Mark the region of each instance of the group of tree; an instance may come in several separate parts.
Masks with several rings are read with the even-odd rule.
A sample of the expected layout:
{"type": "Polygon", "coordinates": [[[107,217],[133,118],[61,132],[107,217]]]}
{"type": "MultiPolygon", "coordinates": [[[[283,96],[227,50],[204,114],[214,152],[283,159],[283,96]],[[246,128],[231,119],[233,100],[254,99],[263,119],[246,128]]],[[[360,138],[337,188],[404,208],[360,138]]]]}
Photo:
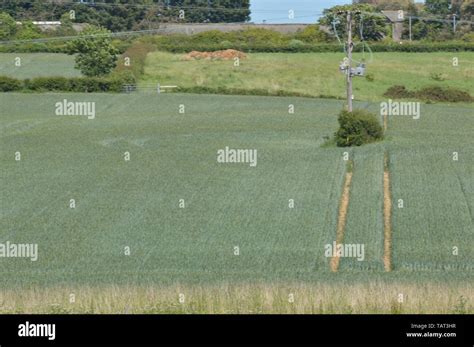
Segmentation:
{"type": "Polygon", "coordinates": [[[355,38],[376,41],[381,40],[390,35],[391,26],[387,19],[381,15],[381,11],[392,10],[403,10],[405,19],[403,39],[409,39],[409,24],[411,20],[411,36],[413,40],[427,40],[436,41],[458,39],[472,40],[474,25],[474,0],[425,0],[425,3],[416,3],[412,0],[362,0],[352,5],[335,6],[324,11],[320,23],[328,27],[334,36],[338,35],[345,38],[347,24],[345,16],[339,13],[349,10],[361,13],[354,15],[355,26],[353,28],[355,38]],[[456,21],[455,31],[452,22],[455,17],[456,21]]]}
{"type": "Polygon", "coordinates": [[[33,39],[41,37],[41,30],[30,21],[25,21],[20,24],[17,24],[16,20],[6,12],[0,12],[0,40],[11,40],[9,39],[26,40],[33,39]]]}
{"type": "Polygon", "coordinates": [[[135,0],[131,1],[113,0],[3,0],[0,4],[0,12],[5,12],[19,21],[31,20],[42,21],[56,21],[62,19],[65,13],[73,14],[71,20],[78,23],[87,23],[106,28],[112,31],[120,31],[155,28],[164,22],[217,22],[244,22],[250,20],[250,5],[249,0],[135,0]]]}

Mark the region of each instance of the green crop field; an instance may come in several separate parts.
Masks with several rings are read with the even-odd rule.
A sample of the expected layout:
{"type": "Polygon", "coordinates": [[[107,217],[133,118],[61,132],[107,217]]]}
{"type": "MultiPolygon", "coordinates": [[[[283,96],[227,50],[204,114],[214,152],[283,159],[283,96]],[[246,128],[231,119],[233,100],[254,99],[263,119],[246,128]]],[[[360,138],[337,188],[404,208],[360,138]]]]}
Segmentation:
{"type": "Polygon", "coordinates": [[[0,75],[2,75],[22,79],[38,77],[60,76],[69,77],[74,77],[81,76],[80,71],[74,68],[74,56],[64,54],[48,53],[0,53],[0,75]]]}
{"type": "MultiPolygon", "coordinates": [[[[295,92],[317,96],[346,97],[343,75],[339,72],[339,62],[343,60],[345,53],[324,53],[320,54],[302,53],[250,53],[247,58],[240,61],[240,66],[234,67],[234,60],[186,60],[182,54],[174,54],[162,52],[152,52],[147,58],[142,84],[159,82],[163,85],[176,85],[182,87],[200,86],[214,88],[264,89],[271,92],[281,90],[289,92],[295,92]]],[[[369,62],[367,71],[373,78],[373,82],[361,77],[354,79],[354,96],[360,100],[380,100],[387,89],[394,85],[404,85],[410,90],[432,85],[460,88],[474,95],[472,80],[474,76],[474,54],[469,52],[447,53],[416,53],[412,54],[391,52],[392,53],[354,54],[355,60],[369,62]],[[459,65],[453,66],[453,57],[458,57],[459,65]]]]}
{"type": "MultiPolygon", "coordinates": [[[[441,311],[452,312],[460,296],[467,300],[462,309],[472,310],[474,298],[465,285],[474,279],[473,170],[474,166],[473,111],[471,106],[423,105],[420,120],[402,116],[391,118],[385,142],[348,150],[325,143],[337,128],[337,115],[342,105],[342,101],[318,99],[170,94],[160,96],[146,93],[118,94],[0,94],[1,173],[2,181],[0,242],[38,243],[38,260],[5,258],[0,273],[0,295],[14,303],[15,290],[67,286],[70,290],[92,292],[102,286],[202,286],[194,294],[201,297],[211,294],[225,302],[228,294],[219,294],[219,286],[242,285],[258,282],[265,286],[298,284],[310,293],[317,286],[334,284],[338,288],[382,282],[386,308],[366,307],[360,311],[383,312],[396,309],[391,304],[401,287],[422,300],[435,293],[447,278],[453,285],[441,311]],[[343,158],[346,150],[355,164],[345,234],[346,242],[365,244],[365,261],[342,258],[339,273],[331,273],[323,248],[335,240],[338,209],[347,164],[343,158]],[[383,160],[385,152],[389,154],[393,205],[393,272],[383,272],[383,160]],[[54,105],[62,100],[96,102],[95,120],[83,116],[57,116],[54,105]],[[226,148],[257,149],[257,166],[217,162],[217,150],[226,148]],[[296,106],[294,115],[287,112],[290,104],[296,106]],[[459,152],[458,161],[453,161],[453,152],[459,152]],[[398,199],[403,199],[404,208],[398,208],[398,199]],[[459,248],[459,255],[452,254],[454,246],[459,248]],[[427,293],[429,282],[436,288],[427,293]],[[19,151],[22,160],[14,160],[19,151]]],[[[50,310],[43,304],[52,300],[30,293],[41,309],[28,307],[23,310],[50,310]]],[[[303,308],[300,312],[347,312],[345,308],[303,308]]],[[[422,308],[413,300],[411,312],[434,310],[427,301],[422,308]]],[[[84,312],[107,312],[114,309],[101,307],[94,309],[85,304],[84,312]]],[[[358,107],[378,111],[378,104],[359,103],[358,107]]],[[[189,311],[204,312],[205,308],[197,304],[189,311]]],[[[348,307],[354,299],[347,293],[348,307]]],[[[145,309],[137,302],[137,313],[145,309]]],[[[174,312],[176,308],[162,309],[174,312]]]]}

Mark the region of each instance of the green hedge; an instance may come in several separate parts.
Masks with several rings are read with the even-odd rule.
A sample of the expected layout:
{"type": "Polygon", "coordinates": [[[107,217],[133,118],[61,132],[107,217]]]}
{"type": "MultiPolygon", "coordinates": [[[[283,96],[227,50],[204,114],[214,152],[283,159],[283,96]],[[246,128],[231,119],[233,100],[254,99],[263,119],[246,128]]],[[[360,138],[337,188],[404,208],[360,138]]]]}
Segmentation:
{"type": "MultiPolygon", "coordinates": [[[[311,43],[303,42],[296,44],[294,40],[282,41],[274,41],[262,42],[260,39],[253,42],[242,40],[224,40],[217,42],[211,40],[206,37],[206,41],[199,40],[200,36],[196,35],[189,36],[176,34],[165,36],[149,36],[140,38],[138,42],[132,43],[131,39],[121,40],[115,39],[114,44],[122,54],[128,49],[127,55],[133,55],[133,46],[137,46],[141,50],[147,50],[152,44],[156,49],[176,53],[187,53],[194,50],[201,51],[214,51],[232,48],[245,52],[266,52],[271,53],[275,52],[302,53],[342,52],[342,46],[336,43],[311,43]]],[[[436,42],[415,41],[410,43],[406,41],[401,44],[393,42],[374,42],[368,43],[373,52],[428,52],[447,51],[451,52],[466,51],[474,51],[474,43],[462,41],[436,42]]],[[[49,53],[66,53],[65,42],[53,42],[44,43],[28,43],[5,45],[0,46],[0,53],[36,53],[40,52],[49,53]]],[[[358,45],[353,50],[357,52],[362,50],[362,45],[358,45]]]]}
{"type": "MultiPolygon", "coordinates": [[[[63,53],[67,54],[68,52],[65,41],[52,41],[50,42],[38,42],[20,43],[0,45],[0,53],[63,53]]],[[[114,46],[123,54],[130,45],[132,40],[128,39],[124,40],[114,39],[113,42],[114,46]]]]}
{"type": "MultiPolygon", "coordinates": [[[[157,49],[175,53],[187,53],[194,50],[199,51],[215,51],[230,48],[236,49],[246,53],[257,52],[262,52],[274,53],[278,52],[285,53],[313,53],[336,52],[340,52],[344,49],[338,44],[300,44],[296,45],[288,44],[281,45],[273,44],[261,44],[257,45],[247,44],[234,44],[230,45],[227,41],[225,44],[204,44],[188,43],[184,44],[180,43],[172,44],[157,44],[157,49]]],[[[434,44],[428,43],[411,43],[398,44],[374,43],[369,45],[373,52],[427,52],[448,51],[452,52],[465,51],[474,51],[474,43],[438,43],[434,44]]],[[[353,50],[356,52],[362,52],[362,47],[358,46],[353,50]]]]}
{"type": "Polygon", "coordinates": [[[88,93],[93,92],[121,92],[124,84],[135,84],[136,81],[131,74],[123,73],[102,78],[96,77],[79,77],[75,78],[55,77],[40,77],[31,79],[19,80],[12,78],[0,76],[0,92],[24,91],[45,92],[51,91],[58,92],[84,92],[88,93]]]}
{"type": "Polygon", "coordinates": [[[22,89],[22,82],[19,80],[12,78],[4,76],[0,76],[0,91],[3,92],[17,91],[22,89]]]}

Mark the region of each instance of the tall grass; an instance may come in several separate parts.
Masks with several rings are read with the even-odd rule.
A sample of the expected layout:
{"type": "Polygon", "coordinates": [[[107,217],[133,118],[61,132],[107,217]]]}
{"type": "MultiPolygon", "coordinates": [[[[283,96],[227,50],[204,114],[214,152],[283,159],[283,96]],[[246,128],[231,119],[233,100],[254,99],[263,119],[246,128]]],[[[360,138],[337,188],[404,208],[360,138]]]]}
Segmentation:
{"type": "Polygon", "coordinates": [[[154,314],[158,313],[175,314],[261,314],[265,313],[282,314],[311,314],[426,313],[474,313],[474,303],[470,284],[440,284],[428,283],[421,285],[397,283],[375,283],[338,286],[325,283],[311,285],[299,283],[289,283],[285,285],[253,284],[236,284],[190,286],[178,285],[162,287],[152,286],[117,286],[95,287],[81,286],[77,287],[61,286],[45,289],[35,289],[19,291],[0,291],[0,313],[73,313],[154,314]],[[399,293],[403,293],[403,302],[399,301],[399,293]]]}

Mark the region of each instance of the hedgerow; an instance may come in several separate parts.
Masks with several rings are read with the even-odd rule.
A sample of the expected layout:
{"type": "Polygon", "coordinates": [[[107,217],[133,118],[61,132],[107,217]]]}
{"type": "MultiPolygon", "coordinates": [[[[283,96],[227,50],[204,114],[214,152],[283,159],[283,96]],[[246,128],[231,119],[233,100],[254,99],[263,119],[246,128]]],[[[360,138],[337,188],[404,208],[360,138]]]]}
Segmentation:
{"type": "Polygon", "coordinates": [[[39,77],[31,79],[20,80],[8,77],[0,76],[0,92],[24,91],[45,92],[50,91],[59,92],[121,92],[124,84],[135,84],[136,80],[132,74],[127,72],[113,74],[109,77],[75,77],[71,78],[61,77],[39,77]]]}

